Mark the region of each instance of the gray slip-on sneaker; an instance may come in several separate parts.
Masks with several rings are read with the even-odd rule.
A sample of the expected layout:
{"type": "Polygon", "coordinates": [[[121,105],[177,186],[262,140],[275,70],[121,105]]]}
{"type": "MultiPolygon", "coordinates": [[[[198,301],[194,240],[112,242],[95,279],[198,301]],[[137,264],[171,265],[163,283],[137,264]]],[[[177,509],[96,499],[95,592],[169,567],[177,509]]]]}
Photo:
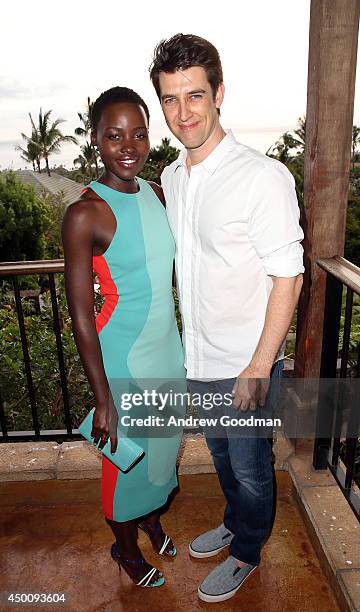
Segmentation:
{"type": "Polygon", "coordinates": [[[189,544],[189,553],[192,557],[199,558],[203,558],[212,557],[225,548],[230,544],[234,536],[222,523],[220,526],[197,537],[189,544]]]}
{"type": "Polygon", "coordinates": [[[242,585],[246,579],[258,566],[248,564],[242,568],[238,566],[236,558],[229,556],[226,560],[215,568],[204,580],[200,585],[198,589],[198,596],[203,601],[211,603],[221,602],[231,598],[238,590],[242,585]]]}

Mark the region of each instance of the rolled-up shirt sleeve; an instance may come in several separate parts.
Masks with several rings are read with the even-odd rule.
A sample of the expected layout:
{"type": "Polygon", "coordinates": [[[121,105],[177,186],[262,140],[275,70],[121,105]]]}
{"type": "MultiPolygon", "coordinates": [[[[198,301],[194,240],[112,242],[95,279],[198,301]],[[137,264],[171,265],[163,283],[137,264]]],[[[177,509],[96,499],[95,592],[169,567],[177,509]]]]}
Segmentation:
{"type": "Polygon", "coordinates": [[[264,257],[262,260],[266,273],[270,276],[285,277],[293,277],[304,272],[303,259],[303,248],[299,241],[281,248],[273,253],[264,257]]]}
{"type": "Polygon", "coordinates": [[[259,172],[253,183],[248,203],[248,227],[249,237],[268,275],[283,277],[291,277],[296,276],[304,271],[303,260],[303,249],[300,243],[303,239],[304,235],[299,223],[300,213],[296,195],[294,179],[285,166],[279,162],[271,162],[259,172]]]}

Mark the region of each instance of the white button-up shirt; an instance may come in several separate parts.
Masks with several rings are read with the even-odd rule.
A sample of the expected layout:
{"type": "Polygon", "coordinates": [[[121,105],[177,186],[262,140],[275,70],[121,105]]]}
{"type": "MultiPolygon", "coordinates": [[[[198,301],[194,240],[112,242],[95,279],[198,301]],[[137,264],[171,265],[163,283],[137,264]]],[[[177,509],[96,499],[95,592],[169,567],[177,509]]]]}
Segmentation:
{"type": "Polygon", "coordinates": [[[194,379],[219,379],[236,377],[249,363],[257,346],[263,327],[268,299],[272,288],[271,276],[293,277],[304,271],[300,241],[304,238],[299,223],[299,210],[292,176],[283,164],[237,142],[230,131],[224,138],[204,161],[191,167],[190,175],[186,166],[186,149],[181,152],[178,159],[164,170],[161,179],[167,205],[168,220],[176,242],[176,270],[179,300],[182,315],[185,362],[188,377],[194,379]]]}

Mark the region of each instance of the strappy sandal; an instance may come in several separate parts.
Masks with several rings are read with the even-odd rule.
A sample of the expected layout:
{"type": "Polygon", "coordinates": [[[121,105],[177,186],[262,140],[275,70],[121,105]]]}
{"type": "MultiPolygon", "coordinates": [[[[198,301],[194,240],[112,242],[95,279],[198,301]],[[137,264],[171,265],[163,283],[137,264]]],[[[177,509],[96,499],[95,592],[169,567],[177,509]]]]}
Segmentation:
{"type": "Polygon", "coordinates": [[[152,544],[154,550],[160,555],[168,556],[173,558],[177,553],[176,548],[168,535],[163,532],[160,522],[157,522],[155,527],[146,522],[146,519],[145,521],[138,523],[138,528],[145,532],[149,538],[152,544]],[[155,538],[160,534],[160,531],[164,536],[164,540],[162,544],[160,550],[155,542],[155,538]],[[168,550],[167,548],[170,543],[171,546],[168,550]]]}
{"type": "Polygon", "coordinates": [[[111,547],[111,556],[113,560],[117,563],[119,567],[120,572],[122,567],[131,579],[137,586],[146,587],[160,587],[165,583],[165,579],[161,572],[159,572],[155,567],[151,567],[150,571],[146,574],[137,582],[135,578],[131,574],[131,570],[139,570],[145,561],[145,560],[142,556],[137,560],[131,560],[124,557],[118,552],[117,546],[116,541],[111,547]],[[155,581],[153,580],[154,576],[158,572],[160,577],[155,581]]]}

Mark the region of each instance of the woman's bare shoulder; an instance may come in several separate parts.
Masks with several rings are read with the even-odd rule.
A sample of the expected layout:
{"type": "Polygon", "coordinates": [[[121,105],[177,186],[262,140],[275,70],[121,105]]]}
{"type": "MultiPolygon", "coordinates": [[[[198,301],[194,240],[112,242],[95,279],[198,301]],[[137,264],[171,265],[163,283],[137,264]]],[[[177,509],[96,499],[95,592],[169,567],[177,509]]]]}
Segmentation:
{"type": "Polygon", "coordinates": [[[73,202],[67,206],[65,213],[64,218],[70,218],[74,221],[78,219],[80,220],[84,220],[88,218],[92,218],[99,208],[99,205],[103,202],[99,196],[90,189],[84,190],[79,199],[73,202]]]}

